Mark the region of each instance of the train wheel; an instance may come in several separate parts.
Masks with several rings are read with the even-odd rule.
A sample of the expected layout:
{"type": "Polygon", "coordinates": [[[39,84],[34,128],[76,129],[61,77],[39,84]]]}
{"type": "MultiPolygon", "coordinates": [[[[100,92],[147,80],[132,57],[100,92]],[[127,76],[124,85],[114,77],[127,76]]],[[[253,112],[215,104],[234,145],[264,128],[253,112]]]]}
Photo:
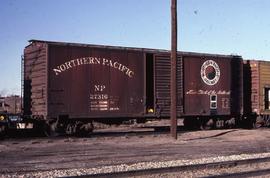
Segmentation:
{"type": "Polygon", "coordinates": [[[88,123],[84,123],[81,122],[77,123],[76,128],[76,135],[81,136],[86,136],[92,132],[94,128],[93,124],[92,122],[88,123]]]}
{"type": "Polygon", "coordinates": [[[253,124],[253,128],[259,128],[264,126],[265,124],[265,123],[264,119],[260,116],[259,115],[256,119],[255,123],[253,124]]]}
{"type": "Polygon", "coordinates": [[[66,134],[69,135],[74,135],[76,132],[76,124],[74,123],[70,123],[68,124],[67,125],[65,131],[66,134]]]}
{"type": "Polygon", "coordinates": [[[265,125],[266,127],[270,127],[270,115],[266,115],[264,121],[265,119],[265,125]]]}
{"type": "Polygon", "coordinates": [[[232,118],[225,121],[225,128],[229,128],[229,129],[237,127],[236,126],[236,119],[234,118],[232,118]]]}
{"type": "Polygon", "coordinates": [[[3,138],[6,134],[7,129],[5,125],[0,125],[0,138],[3,138]]]}
{"type": "Polygon", "coordinates": [[[65,132],[67,135],[71,135],[73,132],[72,133],[73,129],[73,128],[71,124],[68,124],[66,127],[65,132]]]}
{"type": "Polygon", "coordinates": [[[43,131],[46,136],[48,137],[52,137],[60,135],[56,132],[57,126],[57,122],[53,121],[54,122],[50,121],[52,122],[45,122],[43,127],[43,131]]]}
{"type": "Polygon", "coordinates": [[[205,119],[201,120],[201,127],[200,125],[201,130],[209,130],[214,128],[215,127],[215,123],[214,119],[205,119]]]}

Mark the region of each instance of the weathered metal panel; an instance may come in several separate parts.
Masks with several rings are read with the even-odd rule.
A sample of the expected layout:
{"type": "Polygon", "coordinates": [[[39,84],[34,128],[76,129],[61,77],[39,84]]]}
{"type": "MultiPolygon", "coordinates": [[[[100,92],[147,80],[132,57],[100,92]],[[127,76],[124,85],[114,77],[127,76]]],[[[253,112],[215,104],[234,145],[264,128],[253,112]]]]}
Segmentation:
{"type": "Polygon", "coordinates": [[[184,57],[185,85],[185,115],[211,115],[213,110],[213,115],[226,115],[230,114],[230,101],[231,85],[230,81],[231,77],[231,73],[230,60],[222,58],[210,57],[186,56],[184,57]],[[217,107],[212,109],[210,107],[210,95],[217,95],[217,107]]]}
{"type": "Polygon", "coordinates": [[[205,55],[186,55],[183,57],[184,65],[184,89],[185,93],[184,98],[185,103],[184,105],[185,115],[191,116],[228,115],[239,115],[242,111],[242,61],[240,57],[227,56],[205,55]]]}
{"type": "Polygon", "coordinates": [[[43,43],[32,43],[28,46],[25,48],[24,53],[24,114],[29,115],[38,116],[42,116],[46,117],[47,115],[47,55],[46,57],[47,51],[47,45],[43,43]]]}
{"type": "Polygon", "coordinates": [[[144,53],[141,51],[137,51],[121,49],[99,48],[98,47],[69,45],[49,44],[49,117],[57,117],[60,115],[67,115],[71,118],[110,117],[125,117],[142,116],[144,112],[144,105],[143,101],[144,95],[144,78],[144,53]]]}
{"type": "Polygon", "coordinates": [[[251,114],[252,112],[257,113],[259,112],[259,65],[258,61],[249,60],[245,60],[243,66],[243,77],[244,97],[244,113],[247,115],[251,114]]]}
{"type": "MultiPolygon", "coordinates": [[[[155,111],[157,116],[164,117],[169,117],[170,113],[170,71],[171,65],[170,60],[170,53],[162,54],[156,54],[154,60],[154,65],[155,75],[154,73],[155,81],[155,101],[155,111]]],[[[178,56],[177,63],[177,115],[180,116],[183,111],[183,102],[182,104],[183,96],[183,83],[182,60],[181,56],[178,56]]]]}
{"type": "MultiPolygon", "coordinates": [[[[127,65],[130,69],[132,71],[132,75],[126,77],[127,82],[128,84],[128,88],[127,86],[129,97],[128,102],[128,111],[129,113],[133,113],[135,115],[143,115],[145,112],[144,90],[145,86],[144,80],[145,74],[144,68],[145,62],[144,63],[145,57],[144,53],[140,52],[128,51],[127,55],[128,61],[127,65]]],[[[121,89],[119,92],[120,96],[121,94],[121,89]]],[[[122,86],[126,84],[122,83],[122,86]]],[[[124,58],[123,61],[124,63],[124,58]]]]}
{"type": "Polygon", "coordinates": [[[259,97],[259,103],[260,113],[263,114],[270,114],[269,100],[269,96],[270,82],[270,62],[268,61],[259,61],[259,97]]]}

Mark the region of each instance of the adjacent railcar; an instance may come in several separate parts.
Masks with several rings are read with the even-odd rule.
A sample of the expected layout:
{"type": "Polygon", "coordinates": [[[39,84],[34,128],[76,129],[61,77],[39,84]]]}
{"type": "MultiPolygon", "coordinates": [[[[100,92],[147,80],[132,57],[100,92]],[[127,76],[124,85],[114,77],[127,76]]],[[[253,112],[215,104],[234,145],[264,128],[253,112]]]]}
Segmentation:
{"type": "MultiPolygon", "coordinates": [[[[82,129],[86,131],[92,130],[92,121],[96,121],[108,123],[118,122],[128,119],[168,118],[170,109],[170,52],[164,50],[105,46],[31,40],[24,52],[24,116],[28,115],[36,120],[44,121],[54,130],[60,130],[70,134],[82,129]]],[[[227,120],[240,118],[242,111],[242,59],[238,56],[179,52],[177,63],[177,108],[178,116],[185,118],[185,125],[197,125],[202,126],[221,127],[225,125],[227,120]]]]}
{"type": "Polygon", "coordinates": [[[268,61],[252,60],[245,60],[243,65],[244,67],[244,116],[248,118],[255,123],[256,123],[255,127],[266,126],[270,126],[270,62],[268,61]]]}

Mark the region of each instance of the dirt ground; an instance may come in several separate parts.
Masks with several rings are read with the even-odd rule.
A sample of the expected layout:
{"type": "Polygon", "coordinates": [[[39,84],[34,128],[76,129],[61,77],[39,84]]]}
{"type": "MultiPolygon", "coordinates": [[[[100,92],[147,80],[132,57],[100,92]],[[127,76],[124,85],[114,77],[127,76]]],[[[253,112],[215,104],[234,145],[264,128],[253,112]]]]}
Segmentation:
{"type": "MultiPolygon", "coordinates": [[[[103,129],[98,131],[91,136],[85,138],[67,137],[45,138],[11,138],[0,141],[0,174],[19,172],[43,171],[48,170],[79,168],[87,168],[98,167],[108,165],[115,165],[125,163],[129,164],[148,161],[162,161],[188,159],[195,159],[212,156],[227,155],[233,155],[243,153],[261,153],[270,151],[270,129],[245,130],[241,129],[218,130],[204,131],[179,131],[177,140],[172,139],[168,132],[159,133],[153,131],[150,126],[141,128],[143,134],[137,134],[138,127],[134,128],[121,127],[114,130],[103,129]],[[107,134],[115,132],[118,134],[107,134]]],[[[159,127],[154,124],[155,128],[159,127]]]]}

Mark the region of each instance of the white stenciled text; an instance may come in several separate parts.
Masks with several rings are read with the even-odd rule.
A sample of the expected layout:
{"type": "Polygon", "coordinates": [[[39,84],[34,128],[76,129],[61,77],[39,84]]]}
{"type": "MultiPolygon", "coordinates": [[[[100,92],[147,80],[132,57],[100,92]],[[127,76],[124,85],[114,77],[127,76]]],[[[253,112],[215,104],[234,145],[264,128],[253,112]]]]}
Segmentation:
{"type": "Polygon", "coordinates": [[[133,77],[135,73],[130,68],[125,65],[121,63],[116,60],[106,59],[108,58],[92,57],[82,57],[84,58],[79,58],[70,60],[53,68],[55,75],[57,75],[61,74],[61,73],[78,66],[87,65],[100,65],[110,67],[115,69],[123,73],[129,77],[130,78],[132,78],[133,77]]]}

